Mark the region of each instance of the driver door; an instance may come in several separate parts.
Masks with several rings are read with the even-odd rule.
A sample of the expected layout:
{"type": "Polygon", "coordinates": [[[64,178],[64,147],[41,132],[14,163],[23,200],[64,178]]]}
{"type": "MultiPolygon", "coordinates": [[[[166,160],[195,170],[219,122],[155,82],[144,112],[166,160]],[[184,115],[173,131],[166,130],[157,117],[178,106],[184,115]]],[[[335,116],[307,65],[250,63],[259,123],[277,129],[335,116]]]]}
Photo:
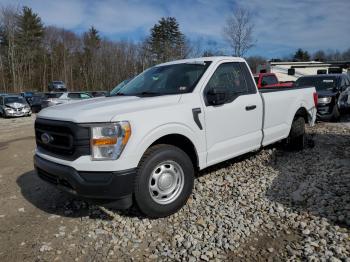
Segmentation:
{"type": "Polygon", "coordinates": [[[206,129],[207,151],[207,166],[211,165],[250,151],[260,147],[262,136],[262,99],[257,91],[252,78],[245,63],[233,62],[228,63],[223,63],[219,65],[204,89],[204,94],[205,105],[204,110],[206,129]],[[211,89],[215,89],[226,90],[227,98],[223,104],[219,105],[212,105],[208,102],[207,97],[211,89]]]}

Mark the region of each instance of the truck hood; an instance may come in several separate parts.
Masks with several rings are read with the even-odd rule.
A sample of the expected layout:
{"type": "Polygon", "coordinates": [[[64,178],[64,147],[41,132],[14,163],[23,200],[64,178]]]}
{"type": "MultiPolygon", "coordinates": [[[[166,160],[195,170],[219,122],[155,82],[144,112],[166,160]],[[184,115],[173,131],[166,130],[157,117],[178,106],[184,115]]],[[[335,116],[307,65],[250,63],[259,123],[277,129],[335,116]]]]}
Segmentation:
{"type": "Polygon", "coordinates": [[[178,103],[181,95],[170,95],[166,96],[146,97],[126,96],[104,97],[89,99],[73,103],[58,105],[43,109],[38,115],[38,117],[47,119],[56,120],[69,121],[79,123],[105,122],[109,122],[117,116],[138,111],[142,111],[150,109],[160,108],[170,106],[178,103]]]}

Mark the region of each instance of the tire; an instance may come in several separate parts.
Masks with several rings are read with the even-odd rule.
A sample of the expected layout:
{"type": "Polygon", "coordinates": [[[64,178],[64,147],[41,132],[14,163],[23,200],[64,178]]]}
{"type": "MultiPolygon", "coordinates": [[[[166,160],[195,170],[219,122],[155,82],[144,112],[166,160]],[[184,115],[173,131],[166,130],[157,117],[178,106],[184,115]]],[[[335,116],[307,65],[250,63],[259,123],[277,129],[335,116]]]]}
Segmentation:
{"type": "Polygon", "coordinates": [[[147,150],[139,164],[134,186],[134,191],[136,204],[143,214],[151,218],[157,218],[169,216],[177,211],[184,206],[192,192],[194,181],[194,168],[191,160],[187,154],[176,146],[161,144],[152,147],[147,150]]]}
{"type": "Polygon", "coordinates": [[[337,122],[340,120],[340,112],[339,108],[337,104],[335,104],[333,108],[332,117],[332,121],[337,122]]]}
{"type": "Polygon", "coordinates": [[[287,139],[287,148],[293,150],[303,150],[305,146],[305,119],[301,116],[296,116],[293,121],[289,135],[287,139]]]}

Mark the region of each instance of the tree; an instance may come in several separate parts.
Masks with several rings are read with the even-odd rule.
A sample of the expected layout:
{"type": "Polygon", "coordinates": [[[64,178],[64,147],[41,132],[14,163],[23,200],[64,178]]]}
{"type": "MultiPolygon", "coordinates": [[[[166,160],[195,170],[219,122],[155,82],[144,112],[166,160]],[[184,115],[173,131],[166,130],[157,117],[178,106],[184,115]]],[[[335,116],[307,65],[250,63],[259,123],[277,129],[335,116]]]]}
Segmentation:
{"type": "Polygon", "coordinates": [[[326,59],[326,55],[324,51],[322,50],[320,50],[316,52],[313,55],[313,60],[318,61],[324,62],[326,59]]]}
{"type": "Polygon", "coordinates": [[[21,65],[19,75],[20,82],[19,84],[21,92],[25,85],[33,86],[35,81],[36,81],[35,77],[39,75],[34,72],[39,68],[35,65],[39,63],[41,46],[43,35],[44,28],[40,18],[37,14],[33,12],[31,8],[24,6],[21,13],[18,16],[18,30],[16,34],[16,39],[17,45],[20,51],[21,65]]]}
{"type": "Polygon", "coordinates": [[[300,47],[295,53],[293,59],[296,61],[308,61],[310,60],[310,56],[308,52],[303,50],[300,47]]]}
{"type": "Polygon", "coordinates": [[[96,64],[94,60],[97,55],[97,52],[100,47],[101,41],[98,30],[92,26],[91,26],[89,30],[85,33],[83,37],[84,51],[82,59],[83,61],[82,73],[85,81],[85,88],[90,89],[95,89],[98,84],[97,81],[97,76],[96,78],[97,71],[95,70],[96,64]]]}
{"type": "Polygon", "coordinates": [[[178,23],[174,17],[164,17],[159,20],[158,24],[155,24],[151,30],[149,38],[146,40],[145,47],[147,52],[151,58],[153,63],[158,63],[165,62],[171,60],[183,58],[186,56],[187,50],[186,40],[184,34],[180,30],[178,23]]]}
{"type": "Polygon", "coordinates": [[[267,64],[267,59],[263,57],[259,56],[251,56],[246,59],[249,66],[253,73],[258,73],[257,70],[258,66],[260,65],[267,64]]]}
{"type": "Polygon", "coordinates": [[[343,56],[343,60],[350,60],[350,48],[348,49],[345,51],[344,50],[343,56]]]}
{"type": "Polygon", "coordinates": [[[1,60],[2,66],[2,89],[7,92],[11,91],[15,92],[20,91],[16,88],[18,88],[18,69],[20,65],[19,59],[20,57],[16,43],[16,36],[18,29],[18,22],[17,18],[19,10],[13,6],[1,7],[0,21],[0,25],[1,51],[0,55],[2,56],[1,60]]]}
{"type": "Polygon", "coordinates": [[[243,57],[247,52],[247,51],[253,47],[255,43],[253,36],[253,29],[254,25],[252,22],[251,16],[249,11],[242,8],[237,8],[233,13],[226,21],[226,23],[223,29],[223,34],[225,39],[232,48],[234,56],[243,57]]]}
{"type": "Polygon", "coordinates": [[[42,40],[44,28],[40,18],[37,14],[33,12],[31,8],[24,6],[21,13],[18,18],[18,26],[19,28],[17,34],[17,41],[19,45],[24,46],[28,49],[37,49],[40,45],[42,40]]]}

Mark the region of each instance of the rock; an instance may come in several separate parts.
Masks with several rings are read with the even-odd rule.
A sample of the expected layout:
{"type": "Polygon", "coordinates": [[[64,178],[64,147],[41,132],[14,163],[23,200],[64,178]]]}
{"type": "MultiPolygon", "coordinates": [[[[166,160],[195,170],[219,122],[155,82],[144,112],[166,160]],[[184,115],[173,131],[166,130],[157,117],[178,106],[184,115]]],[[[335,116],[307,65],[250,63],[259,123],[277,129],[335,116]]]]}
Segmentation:
{"type": "Polygon", "coordinates": [[[41,246],[39,250],[41,251],[39,252],[51,251],[52,249],[52,247],[48,246],[50,245],[45,244],[41,246]]]}
{"type": "Polygon", "coordinates": [[[332,256],[329,261],[332,262],[341,262],[341,260],[333,256],[332,256]]]}
{"type": "Polygon", "coordinates": [[[158,259],[158,256],[155,254],[151,254],[148,258],[152,260],[154,260],[158,259]]]}
{"type": "Polygon", "coordinates": [[[201,255],[201,252],[197,250],[193,250],[195,251],[192,251],[192,255],[197,258],[201,255]]]}
{"type": "Polygon", "coordinates": [[[266,250],[271,253],[274,252],[274,248],[271,247],[266,250]]]}
{"type": "Polygon", "coordinates": [[[301,232],[305,235],[309,235],[310,234],[310,230],[308,229],[306,229],[301,232]]]}
{"type": "Polygon", "coordinates": [[[203,218],[201,216],[196,222],[197,224],[202,226],[203,227],[207,226],[206,225],[206,224],[203,218]]]}

